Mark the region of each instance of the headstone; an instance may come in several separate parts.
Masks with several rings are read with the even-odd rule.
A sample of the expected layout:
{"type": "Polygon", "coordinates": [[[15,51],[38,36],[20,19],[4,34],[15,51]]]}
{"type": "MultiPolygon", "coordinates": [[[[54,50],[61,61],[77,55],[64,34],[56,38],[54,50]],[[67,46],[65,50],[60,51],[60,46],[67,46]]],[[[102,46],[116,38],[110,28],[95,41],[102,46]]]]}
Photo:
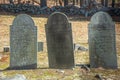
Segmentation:
{"type": "Polygon", "coordinates": [[[32,69],[37,67],[37,28],[34,23],[31,17],[25,14],[21,14],[19,15],[15,18],[11,27],[10,28],[10,69],[32,69]]]}
{"type": "Polygon", "coordinates": [[[43,42],[38,42],[38,52],[43,51],[43,42]]]}
{"type": "Polygon", "coordinates": [[[73,47],[72,32],[71,25],[68,21],[67,16],[65,14],[58,12],[54,12],[56,13],[51,14],[48,19],[48,21],[46,25],[46,29],[47,45],[48,52],[49,66],[51,68],[73,68],[74,66],[74,58],[73,47]]]}
{"type": "Polygon", "coordinates": [[[99,67],[108,68],[116,69],[117,67],[117,63],[116,48],[115,32],[115,24],[112,20],[112,19],[107,13],[103,12],[99,12],[95,14],[94,14],[91,19],[91,21],[88,27],[89,31],[88,30],[89,42],[89,46],[90,62],[90,66],[93,68],[99,67]]]}

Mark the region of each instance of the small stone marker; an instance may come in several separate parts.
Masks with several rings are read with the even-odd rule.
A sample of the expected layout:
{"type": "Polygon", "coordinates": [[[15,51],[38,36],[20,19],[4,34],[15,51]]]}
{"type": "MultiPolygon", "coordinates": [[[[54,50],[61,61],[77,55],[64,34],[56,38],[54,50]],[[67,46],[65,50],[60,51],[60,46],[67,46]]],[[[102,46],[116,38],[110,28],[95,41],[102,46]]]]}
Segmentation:
{"type": "Polygon", "coordinates": [[[117,63],[116,48],[115,32],[115,23],[113,23],[112,19],[107,13],[103,12],[100,12],[96,13],[96,14],[92,16],[91,21],[88,27],[89,29],[88,33],[89,39],[89,45],[90,61],[90,66],[93,68],[101,67],[105,68],[109,68],[116,69],[117,67],[117,63]]]}
{"type": "Polygon", "coordinates": [[[38,42],[38,52],[43,51],[43,42],[38,42]]]}
{"type": "Polygon", "coordinates": [[[10,51],[10,47],[8,46],[4,46],[3,49],[4,52],[9,52],[10,51]]]}
{"type": "Polygon", "coordinates": [[[83,46],[82,46],[78,44],[75,44],[74,42],[74,51],[80,51],[78,50],[83,51],[88,51],[88,49],[83,46]]]}
{"type": "Polygon", "coordinates": [[[73,68],[74,66],[74,56],[73,47],[72,32],[71,25],[68,21],[67,16],[62,13],[58,12],[54,12],[56,13],[51,14],[48,19],[48,21],[46,25],[46,29],[47,45],[48,52],[49,66],[51,68],[73,68]]]}
{"type": "Polygon", "coordinates": [[[30,69],[37,68],[37,27],[33,25],[35,25],[31,17],[25,14],[21,14],[19,15],[14,19],[13,24],[10,28],[10,69],[30,69]]]}

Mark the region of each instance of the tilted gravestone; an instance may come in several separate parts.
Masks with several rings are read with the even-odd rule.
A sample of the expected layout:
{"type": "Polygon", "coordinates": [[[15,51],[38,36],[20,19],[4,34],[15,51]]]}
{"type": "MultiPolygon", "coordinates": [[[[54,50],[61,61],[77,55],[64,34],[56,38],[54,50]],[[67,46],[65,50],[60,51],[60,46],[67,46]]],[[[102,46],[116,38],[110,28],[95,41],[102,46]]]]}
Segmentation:
{"type": "Polygon", "coordinates": [[[10,69],[28,69],[37,68],[37,28],[34,23],[31,17],[25,14],[21,14],[19,15],[15,18],[11,27],[10,28],[10,69]]]}
{"type": "Polygon", "coordinates": [[[100,67],[107,68],[111,68],[116,69],[117,67],[117,63],[116,48],[115,32],[115,23],[113,23],[112,19],[107,13],[103,12],[99,12],[95,14],[94,14],[91,19],[91,21],[88,27],[89,29],[88,33],[89,39],[89,46],[90,62],[90,66],[93,68],[100,67]]]}
{"type": "Polygon", "coordinates": [[[72,33],[71,25],[68,21],[67,16],[62,13],[56,12],[52,14],[51,14],[48,19],[48,21],[46,25],[46,29],[47,45],[48,52],[49,66],[51,68],[73,68],[74,66],[74,59],[73,48],[72,33]]]}

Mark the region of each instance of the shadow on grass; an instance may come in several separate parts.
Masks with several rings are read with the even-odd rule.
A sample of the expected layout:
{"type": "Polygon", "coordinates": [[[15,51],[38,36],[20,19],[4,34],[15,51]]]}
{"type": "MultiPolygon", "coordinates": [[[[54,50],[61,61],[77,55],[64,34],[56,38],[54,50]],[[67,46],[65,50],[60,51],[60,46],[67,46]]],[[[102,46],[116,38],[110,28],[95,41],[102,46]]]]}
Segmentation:
{"type": "MultiPolygon", "coordinates": [[[[26,67],[28,68],[24,67],[20,68],[22,67],[17,67],[11,68],[9,67],[3,70],[0,70],[0,72],[4,71],[8,71],[12,70],[10,71],[15,70],[20,70],[18,71],[25,70],[33,70],[46,69],[58,69],[60,68],[55,68],[43,67],[37,67],[39,68],[28,67],[30,68],[26,67]]],[[[82,68],[86,67],[84,68],[90,68],[90,64],[77,64],[74,66],[77,66],[82,68]]],[[[71,69],[73,68],[68,68],[71,69]]],[[[66,69],[66,68],[65,67],[65,69],[66,69]]]]}
{"type": "Polygon", "coordinates": [[[15,68],[11,68],[9,67],[3,70],[0,70],[0,72],[5,71],[9,71],[16,70],[20,71],[25,70],[33,70],[46,69],[52,69],[48,67],[46,67],[34,68],[29,69],[31,68],[28,69],[24,69],[20,68],[22,69],[18,68],[19,69],[15,68]]]}

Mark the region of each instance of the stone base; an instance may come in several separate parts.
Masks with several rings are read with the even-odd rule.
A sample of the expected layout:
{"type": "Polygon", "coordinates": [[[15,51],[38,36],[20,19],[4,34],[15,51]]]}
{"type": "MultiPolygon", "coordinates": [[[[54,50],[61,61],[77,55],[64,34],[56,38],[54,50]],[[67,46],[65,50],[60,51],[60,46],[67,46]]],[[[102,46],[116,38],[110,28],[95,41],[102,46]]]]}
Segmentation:
{"type": "Polygon", "coordinates": [[[6,69],[13,70],[17,70],[30,69],[36,69],[37,68],[37,64],[32,64],[32,65],[20,66],[10,67],[6,69]]]}
{"type": "Polygon", "coordinates": [[[70,65],[72,66],[68,65],[66,65],[60,66],[62,65],[58,66],[60,65],[56,66],[52,65],[51,67],[49,64],[49,68],[56,69],[71,69],[75,67],[75,65],[70,65]]]}

